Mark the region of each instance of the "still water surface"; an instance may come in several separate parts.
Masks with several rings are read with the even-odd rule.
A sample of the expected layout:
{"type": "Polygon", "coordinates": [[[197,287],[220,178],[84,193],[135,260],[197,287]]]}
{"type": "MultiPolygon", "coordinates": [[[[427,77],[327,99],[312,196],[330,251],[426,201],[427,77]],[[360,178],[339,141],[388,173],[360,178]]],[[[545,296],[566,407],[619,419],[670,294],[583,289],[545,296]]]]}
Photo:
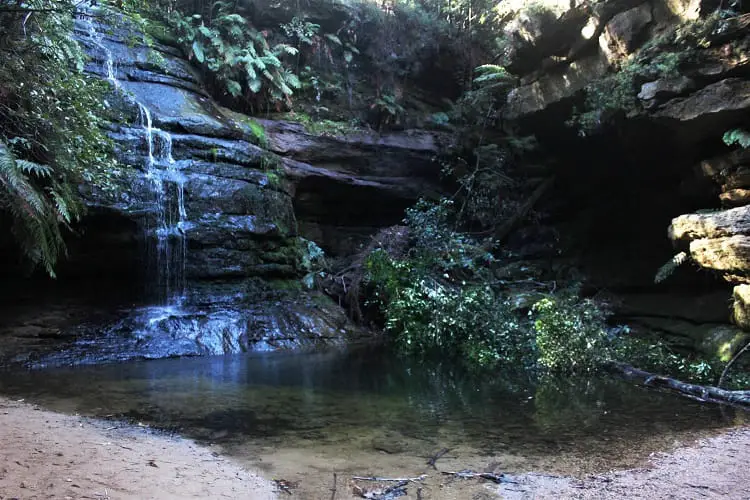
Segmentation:
{"type": "MultiPolygon", "coordinates": [[[[447,366],[404,360],[375,347],[333,352],[191,358],[33,371],[0,373],[0,392],[60,411],[132,421],[180,433],[207,443],[272,477],[298,482],[297,497],[314,499],[330,497],[333,471],[340,479],[339,499],[349,490],[345,480],[352,475],[415,476],[430,469],[424,462],[442,448],[451,449],[437,464],[441,470],[491,470],[499,472],[539,471],[578,476],[642,464],[652,452],[664,451],[742,422],[743,414],[644,389],[613,378],[530,381],[521,376],[474,377],[447,366]]],[[[455,485],[437,475],[422,494],[424,498],[478,498],[492,489],[476,482],[455,485]]]]}

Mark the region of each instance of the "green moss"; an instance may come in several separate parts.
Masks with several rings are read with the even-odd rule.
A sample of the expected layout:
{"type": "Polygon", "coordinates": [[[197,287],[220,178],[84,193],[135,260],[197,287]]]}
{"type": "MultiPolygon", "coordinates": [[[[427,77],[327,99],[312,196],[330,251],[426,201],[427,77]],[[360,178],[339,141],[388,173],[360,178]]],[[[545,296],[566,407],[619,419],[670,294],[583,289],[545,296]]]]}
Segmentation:
{"type": "Polygon", "coordinates": [[[176,35],[163,23],[150,19],[146,25],[146,33],[155,40],[163,44],[178,47],[179,45],[179,41],[176,35]]]}
{"type": "Polygon", "coordinates": [[[306,113],[298,112],[291,112],[284,115],[284,118],[302,124],[307,132],[314,135],[323,136],[344,136],[349,134],[356,133],[359,129],[351,123],[326,119],[315,119],[306,113]]]}
{"type": "Polygon", "coordinates": [[[272,290],[281,291],[302,291],[302,284],[297,280],[274,280],[269,282],[269,284],[272,290]]]}
{"type": "Polygon", "coordinates": [[[162,70],[167,70],[167,65],[166,60],[162,54],[162,53],[154,49],[150,49],[147,55],[147,62],[155,68],[162,70]]]}
{"type": "Polygon", "coordinates": [[[264,127],[259,122],[248,116],[237,113],[232,114],[240,123],[248,128],[251,134],[251,139],[254,144],[264,148],[268,147],[268,141],[264,127]]]}

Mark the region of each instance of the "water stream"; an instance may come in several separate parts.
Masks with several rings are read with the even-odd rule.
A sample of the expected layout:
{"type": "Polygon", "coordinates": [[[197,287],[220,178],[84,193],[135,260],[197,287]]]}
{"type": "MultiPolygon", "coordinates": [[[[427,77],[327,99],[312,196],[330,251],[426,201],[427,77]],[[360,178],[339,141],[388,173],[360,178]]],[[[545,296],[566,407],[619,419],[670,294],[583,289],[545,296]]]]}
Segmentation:
{"type": "MultiPolygon", "coordinates": [[[[188,225],[184,191],[185,179],[172,155],[172,137],[169,133],[154,126],[152,112],[143,102],[133,99],[139,110],[138,124],[144,135],[147,152],[143,166],[150,188],[154,205],[154,221],[146,224],[145,229],[149,240],[154,242],[150,257],[154,268],[151,294],[158,305],[171,312],[183,302],[185,294],[185,272],[187,252],[187,244],[185,234],[188,225]]],[[[113,86],[116,91],[122,91],[122,84],[118,78],[116,62],[112,52],[107,46],[102,33],[98,31],[90,13],[86,12],[82,18],[87,27],[90,41],[104,53],[103,69],[107,79],[113,86]]],[[[160,316],[157,308],[152,308],[160,316]]]]}
{"type": "MultiPolygon", "coordinates": [[[[520,375],[477,379],[447,366],[403,360],[377,347],[325,353],[244,355],[154,361],[69,369],[0,374],[0,393],[26,399],[57,410],[107,418],[149,425],[190,436],[233,456],[249,467],[261,469],[269,478],[283,478],[300,484],[297,498],[329,498],[332,475],[415,476],[427,471],[426,459],[444,447],[452,450],[438,463],[440,470],[491,470],[514,473],[532,470],[557,474],[583,475],[643,464],[651,453],[667,450],[741,422],[744,415],[669,395],[645,390],[612,378],[530,380],[520,375]]],[[[433,491],[422,498],[468,499],[487,488],[479,481],[442,484],[446,479],[434,473],[427,484],[433,491]]]]}

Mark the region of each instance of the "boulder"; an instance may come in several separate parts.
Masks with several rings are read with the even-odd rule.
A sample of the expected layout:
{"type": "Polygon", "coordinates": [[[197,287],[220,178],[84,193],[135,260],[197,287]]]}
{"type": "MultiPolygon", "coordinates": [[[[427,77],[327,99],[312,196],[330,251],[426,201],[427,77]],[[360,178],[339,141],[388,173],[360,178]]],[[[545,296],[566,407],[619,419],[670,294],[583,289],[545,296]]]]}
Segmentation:
{"type": "Polygon", "coordinates": [[[700,239],[692,241],[689,248],[692,259],[701,267],[718,271],[741,275],[750,272],[750,236],[742,235],[709,239],[700,239]]]}
{"type": "Polygon", "coordinates": [[[649,26],[655,21],[652,12],[652,7],[648,2],[621,13],[614,16],[607,25],[602,36],[605,43],[609,50],[611,59],[623,57],[632,54],[642,42],[647,34],[649,26]]]}
{"type": "Polygon", "coordinates": [[[691,79],[684,76],[662,79],[643,84],[639,93],[638,98],[644,101],[662,100],[670,99],[684,94],[696,88],[696,83],[691,79]]]}
{"type": "Polygon", "coordinates": [[[509,93],[504,113],[507,119],[523,119],[545,110],[554,104],[571,99],[587,85],[596,79],[603,77],[609,69],[609,63],[605,55],[600,52],[595,55],[575,61],[569,65],[560,67],[557,71],[544,74],[539,80],[514,89],[509,93]]]}
{"type": "Polygon", "coordinates": [[[735,209],[683,215],[673,219],[668,231],[670,239],[676,242],[688,242],[693,240],[728,237],[736,235],[750,235],[750,207],[739,207],[735,209]]]}
{"type": "Polygon", "coordinates": [[[722,132],[740,124],[750,109],[750,81],[738,78],[728,78],[707,86],[685,98],[675,99],[668,102],[654,115],[657,120],[661,120],[675,129],[684,141],[694,142],[711,137],[720,136],[722,132]]]}
{"type": "Polygon", "coordinates": [[[750,330],[750,285],[746,284],[741,284],[734,287],[732,297],[733,301],[732,312],[732,319],[735,324],[746,330],[750,330]]]}

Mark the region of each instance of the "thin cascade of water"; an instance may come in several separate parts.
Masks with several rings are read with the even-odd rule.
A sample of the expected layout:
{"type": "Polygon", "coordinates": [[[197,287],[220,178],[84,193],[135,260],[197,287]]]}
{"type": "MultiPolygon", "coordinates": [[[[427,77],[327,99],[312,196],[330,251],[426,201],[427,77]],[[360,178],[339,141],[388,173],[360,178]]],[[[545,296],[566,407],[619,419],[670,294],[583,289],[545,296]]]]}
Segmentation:
{"type": "MultiPolygon", "coordinates": [[[[182,304],[185,288],[185,273],[187,250],[185,232],[187,228],[187,215],[184,190],[185,178],[179,169],[179,163],[174,160],[172,153],[173,142],[171,134],[154,126],[151,110],[143,103],[135,100],[139,110],[138,125],[143,129],[147,150],[145,165],[145,175],[152,193],[155,207],[154,227],[146,227],[147,235],[155,238],[155,250],[153,258],[156,268],[155,285],[160,303],[169,306],[182,304]],[[172,203],[176,197],[176,208],[172,203]]],[[[87,26],[89,36],[94,45],[104,53],[105,57],[103,68],[108,81],[117,89],[121,89],[121,83],[118,79],[116,66],[112,52],[105,44],[101,33],[97,31],[90,12],[84,12],[82,18],[87,26]]]]}

